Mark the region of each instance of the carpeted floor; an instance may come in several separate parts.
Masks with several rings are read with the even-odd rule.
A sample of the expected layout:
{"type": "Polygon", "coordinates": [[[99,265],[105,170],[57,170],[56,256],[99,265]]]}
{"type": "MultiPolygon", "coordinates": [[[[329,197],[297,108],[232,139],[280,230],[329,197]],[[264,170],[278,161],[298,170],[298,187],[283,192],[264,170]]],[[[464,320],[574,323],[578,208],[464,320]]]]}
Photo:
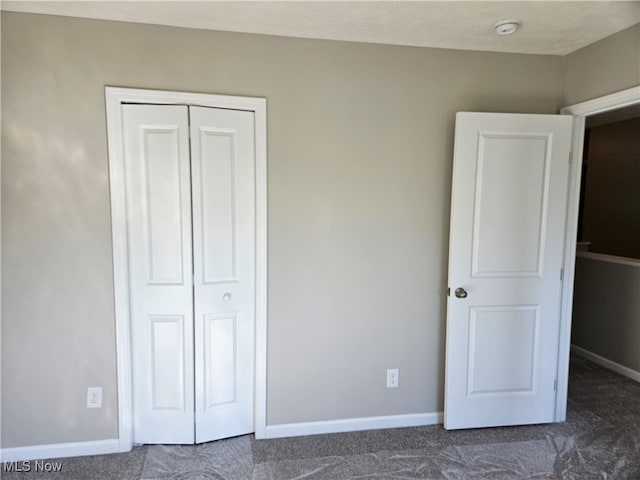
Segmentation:
{"type": "Polygon", "coordinates": [[[441,425],[256,441],[251,435],[194,446],[144,446],[136,448],[131,453],[62,459],[62,471],[58,473],[5,473],[1,475],[4,480],[51,479],[76,479],[80,480],[225,479],[283,480],[288,479],[444,479],[448,480],[477,479],[495,479],[640,480],[640,384],[579,358],[572,358],[571,365],[568,416],[566,423],[459,431],[445,431],[441,425]]]}

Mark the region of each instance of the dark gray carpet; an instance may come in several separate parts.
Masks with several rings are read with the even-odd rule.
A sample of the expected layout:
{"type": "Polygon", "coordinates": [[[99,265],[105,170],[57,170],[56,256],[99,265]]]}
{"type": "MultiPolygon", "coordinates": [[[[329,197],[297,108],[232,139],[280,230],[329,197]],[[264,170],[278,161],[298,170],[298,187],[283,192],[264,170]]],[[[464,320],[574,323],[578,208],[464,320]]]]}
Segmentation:
{"type": "Polygon", "coordinates": [[[4,473],[2,479],[117,479],[122,480],[199,479],[252,480],[335,479],[443,479],[448,480],[487,479],[640,480],[640,384],[579,358],[572,358],[567,422],[555,424],[445,432],[441,426],[381,430],[256,441],[251,435],[194,446],[142,446],[126,454],[61,459],[63,472],[53,474],[35,473],[4,473]]]}

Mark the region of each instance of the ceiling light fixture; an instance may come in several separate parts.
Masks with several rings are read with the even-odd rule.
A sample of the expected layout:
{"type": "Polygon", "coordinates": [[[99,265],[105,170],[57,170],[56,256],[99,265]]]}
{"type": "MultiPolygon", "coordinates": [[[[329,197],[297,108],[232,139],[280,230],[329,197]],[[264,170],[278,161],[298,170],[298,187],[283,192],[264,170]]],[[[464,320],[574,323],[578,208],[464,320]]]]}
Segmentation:
{"type": "Polygon", "coordinates": [[[519,20],[503,20],[494,24],[493,27],[497,35],[511,35],[515,33],[521,25],[523,23],[519,20]]]}

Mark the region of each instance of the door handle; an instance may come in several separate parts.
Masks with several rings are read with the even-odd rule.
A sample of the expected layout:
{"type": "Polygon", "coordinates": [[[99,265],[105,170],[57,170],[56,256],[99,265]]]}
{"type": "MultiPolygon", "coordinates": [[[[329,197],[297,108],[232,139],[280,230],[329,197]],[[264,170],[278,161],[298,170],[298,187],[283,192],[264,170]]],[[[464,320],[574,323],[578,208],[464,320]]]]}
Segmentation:
{"type": "Polygon", "coordinates": [[[230,301],[232,297],[230,293],[226,292],[222,297],[223,301],[226,302],[230,301]]]}
{"type": "Polygon", "coordinates": [[[457,288],[454,293],[457,298],[467,298],[468,295],[466,290],[465,289],[460,287],[461,288],[457,288]]]}

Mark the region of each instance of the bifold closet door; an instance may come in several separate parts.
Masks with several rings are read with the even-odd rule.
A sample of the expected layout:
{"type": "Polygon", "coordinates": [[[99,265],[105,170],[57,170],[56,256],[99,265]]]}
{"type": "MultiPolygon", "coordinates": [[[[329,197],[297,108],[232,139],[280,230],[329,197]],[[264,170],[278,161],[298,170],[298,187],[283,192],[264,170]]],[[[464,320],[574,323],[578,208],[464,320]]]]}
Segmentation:
{"type": "Polygon", "coordinates": [[[195,301],[195,377],[196,443],[253,432],[254,353],[255,283],[255,174],[254,121],[252,112],[198,107],[190,107],[192,160],[194,287],[195,301]]]}
{"type": "Polygon", "coordinates": [[[132,345],[134,425],[134,443],[194,443],[194,379],[191,190],[188,127],[188,106],[123,105],[128,238],[130,301],[132,345]]]}
{"type": "Polygon", "coordinates": [[[194,443],[253,432],[255,218],[254,149],[253,113],[200,107],[146,105],[123,105],[123,132],[126,182],[134,406],[134,443],[194,443]]]}

